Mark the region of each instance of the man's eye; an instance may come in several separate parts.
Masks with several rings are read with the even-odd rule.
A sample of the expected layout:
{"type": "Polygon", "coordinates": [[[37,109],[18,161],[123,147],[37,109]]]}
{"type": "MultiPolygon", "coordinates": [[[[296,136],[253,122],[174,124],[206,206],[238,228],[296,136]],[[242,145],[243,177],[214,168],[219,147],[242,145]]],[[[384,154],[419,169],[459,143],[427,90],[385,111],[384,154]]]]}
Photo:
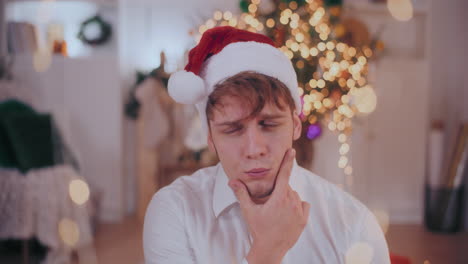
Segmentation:
{"type": "Polygon", "coordinates": [[[232,134],[236,132],[241,130],[241,127],[232,127],[234,128],[225,129],[227,130],[223,131],[223,133],[228,134],[232,134]]]}
{"type": "Polygon", "coordinates": [[[276,123],[270,122],[260,122],[260,125],[264,127],[269,128],[275,127],[279,124],[276,123]]]}

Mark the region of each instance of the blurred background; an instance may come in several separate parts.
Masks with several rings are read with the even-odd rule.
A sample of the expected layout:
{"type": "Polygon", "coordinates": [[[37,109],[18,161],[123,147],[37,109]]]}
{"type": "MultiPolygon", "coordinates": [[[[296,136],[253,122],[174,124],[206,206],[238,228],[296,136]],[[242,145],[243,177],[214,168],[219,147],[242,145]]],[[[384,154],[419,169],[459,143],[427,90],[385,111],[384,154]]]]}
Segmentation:
{"type": "Polygon", "coordinates": [[[292,62],[296,70],[303,102],[303,137],[295,144],[300,164],[355,196],[372,210],[386,235],[393,263],[468,263],[467,159],[468,155],[468,76],[466,72],[468,37],[468,2],[461,0],[265,0],[102,0],[90,1],[47,0],[42,1],[2,0],[0,4],[0,263],[143,263],[141,233],[146,206],[154,193],[178,177],[217,163],[216,157],[206,149],[206,140],[200,134],[200,124],[194,108],[177,104],[167,95],[167,81],[170,74],[185,67],[188,51],[196,45],[202,33],[211,27],[228,25],[268,35],[292,62]]]}

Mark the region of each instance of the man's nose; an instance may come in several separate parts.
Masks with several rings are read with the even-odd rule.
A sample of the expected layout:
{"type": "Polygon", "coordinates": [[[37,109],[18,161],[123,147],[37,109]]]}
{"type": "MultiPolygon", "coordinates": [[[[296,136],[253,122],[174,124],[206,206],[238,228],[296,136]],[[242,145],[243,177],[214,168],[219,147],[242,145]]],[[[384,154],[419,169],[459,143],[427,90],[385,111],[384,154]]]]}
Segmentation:
{"type": "Polygon", "coordinates": [[[254,126],[255,127],[249,127],[246,132],[245,137],[245,143],[244,141],[245,151],[246,157],[249,159],[257,159],[266,155],[268,148],[268,143],[265,137],[262,132],[259,128],[254,126]]]}

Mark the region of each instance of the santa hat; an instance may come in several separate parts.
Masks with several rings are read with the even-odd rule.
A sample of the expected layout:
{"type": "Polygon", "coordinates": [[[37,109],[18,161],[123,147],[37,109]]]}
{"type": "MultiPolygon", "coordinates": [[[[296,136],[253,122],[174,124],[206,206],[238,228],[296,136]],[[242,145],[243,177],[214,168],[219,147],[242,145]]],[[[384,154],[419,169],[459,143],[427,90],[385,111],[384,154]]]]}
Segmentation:
{"type": "Polygon", "coordinates": [[[215,85],[222,81],[243,71],[251,71],[274,77],[286,85],[289,89],[296,106],[297,113],[301,112],[301,101],[299,95],[296,73],[288,57],[275,47],[271,39],[263,35],[227,26],[211,28],[204,33],[198,45],[190,51],[188,63],[183,71],[173,73],[169,79],[168,88],[170,96],[176,101],[183,104],[195,104],[199,113],[203,130],[207,132],[208,125],[205,111],[208,97],[213,90],[215,85]]]}

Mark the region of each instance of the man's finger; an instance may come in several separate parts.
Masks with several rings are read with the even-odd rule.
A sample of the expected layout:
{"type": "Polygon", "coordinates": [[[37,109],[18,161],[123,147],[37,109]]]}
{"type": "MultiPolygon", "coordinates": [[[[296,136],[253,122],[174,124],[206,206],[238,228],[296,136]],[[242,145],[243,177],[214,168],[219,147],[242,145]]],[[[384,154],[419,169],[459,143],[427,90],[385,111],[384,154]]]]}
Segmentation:
{"type": "Polygon", "coordinates": [[[244,184],[238,180],[231,180],[228,185],[230,186],[237,198],[240,204],[241,208],[245,208],[249,207],[254,204],[250,197],[250,196],[244,184]]]}
{"type": "Polygon", "coordinates": [[[303,215],[305,219],[306,222],[309,216],[310,208],[310,204],[308,202],[302,201],[303,215]]]}
{"type": "Polygon", "coordinates": [[[285,154],[282,162],[279,169],[278,174],[276,178],[275,188],[272,195],[285,195],[287,190],[289,186],[289,181],[293,164],[293,162],[295,155],[295,150],[291,148],[285,154]]]}

